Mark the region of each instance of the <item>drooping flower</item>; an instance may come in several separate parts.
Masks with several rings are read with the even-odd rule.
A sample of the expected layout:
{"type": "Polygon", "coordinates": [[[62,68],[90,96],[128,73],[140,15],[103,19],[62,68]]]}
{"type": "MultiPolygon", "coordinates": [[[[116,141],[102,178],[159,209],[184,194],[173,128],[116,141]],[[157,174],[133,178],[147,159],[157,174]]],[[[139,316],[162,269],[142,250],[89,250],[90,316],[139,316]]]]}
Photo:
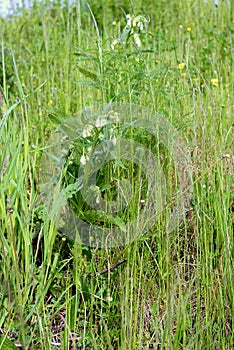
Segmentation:
{"type": "Polygon", "coordinates": [[[82,134],[83,137],[86,138],[90,136],[91,136],[91,134],[93,130],[93,125],[86,125],[86,126],[83,131],[82,134]]]}
{"type": "Polygon", "coordinates": [[[89,157],[84,155],[85,154],[83,154],[80,159],[81,166],[82,164],[84,167],[89,160],[89,157]]]}
{"type": "Polygon", "coordinates": [[[102,117],[101,117],[97,118],[97,119],[95,123],[95,125],[97,128],[101,128],[109,123],[108,122],[106,119],[107,118],[102,117]]]}
{"type": "Polygon", "coordinates": [[[111,45],[111,49],[114,50],[116,45],[118,44],[118,40],[116,39],[112,41],[111,45]]]}
{"type": "Polygon", "coordinates": [[[127,26],[131,27],[131,15],[129,14],[126,15],[127,22],[127,26]]]}
{"type": "Polygon", "coordinates": [[[111,110],[108,114],[109,119],[115,122],[119,122],[120,121],[120,117],[119,113],[111,110]]]}
{"type": "Polygon", "coordinates": [[[136,33],[134,33],[133,36],[135,43],[137,46],[138,47],[142,46],[141,45],[141,41],[138,34],[136,33]]]}

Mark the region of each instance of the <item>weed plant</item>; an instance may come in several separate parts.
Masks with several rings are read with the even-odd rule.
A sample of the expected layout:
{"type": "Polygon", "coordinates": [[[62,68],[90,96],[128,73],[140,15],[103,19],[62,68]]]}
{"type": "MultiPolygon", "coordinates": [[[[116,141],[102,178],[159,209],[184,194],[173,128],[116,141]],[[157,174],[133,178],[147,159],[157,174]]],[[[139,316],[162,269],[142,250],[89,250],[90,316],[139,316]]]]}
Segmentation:
{"type": "MultiPolygon", "coordinates": [[[[70,5],[66,2],[34,3],[31,9],[0,20],[1,45],[0,90],[1,117],[0,122],[0,281],[0,330],[3,335],[0,339],[0,348],[6,349],[5,337],[18,347],[27,349],[232,349],[233,343],[234,286],[233,265],[233,161],[234,53],[233,36],[234,30],[233,1],[221,1],[216,8],[212,1],[144,1],[136,0],[132,3],[90,0],[89,7],[84,0],[70,5]],[[179,226],[167,234],[165,218],[163,214],[149,231],[130,244],[113,248],[90,248],[79,241],[72,241],[58,229],[48,215],[40,196],[39,184],[43,156],[55,127],[87,106],[111,102],[139,104],[165,117],[178,131],[191,155],[192,170],[192,189],[188,211],[179,226]],[[140,17],[145,27],[131,33],[128,14],[140,17]]],[[[174,196],[177,174],[170,155],[144,129],[121,128],[117,119],[110,125],[97,125],[90,136],[80,134],[73,146],[68,147],[62,181],[64,186],[74,185],[79,163],[87,160],[89,147],[98,142],[124,136],[149,147],[161,161],[165,175],[168,193],[174,196]]],[[[147,181],[138,166],[120,159],[106,163],[100,170],[94,197],[114,200],[118,195],[116,188],[118,179],[129,178],[135,194],[142,190],[142,206],[147,181]]],[[[68,202],[86,221],[119,226],[137,212],[137,196],[133,197],[130,207],[116,217],[98,217],[73,190],[68,202]]]]}

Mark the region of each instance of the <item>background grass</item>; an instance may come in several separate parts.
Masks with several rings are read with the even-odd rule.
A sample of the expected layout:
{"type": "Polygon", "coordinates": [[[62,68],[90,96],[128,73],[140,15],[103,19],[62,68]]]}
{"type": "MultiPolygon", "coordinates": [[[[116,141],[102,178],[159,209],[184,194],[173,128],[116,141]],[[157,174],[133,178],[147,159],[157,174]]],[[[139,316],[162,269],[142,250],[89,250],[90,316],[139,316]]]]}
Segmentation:
{"type": "Polygon", "coordinates": [[[232,349],[233,339],[233,162],[234,52],[233,39],[234,27],[233,16],[234,10],[232,1],[222,1],[216,9],[211,1],[135,1],[132,8],[131,2],[89,1],[99,29],[99,34],[85,1],[79,1],[74,5],[61,7],[59,3],[41,5],[34,4],[32,9],[0,21],[2,43],[0,75],[1,79],[0,166],[0,255],[1,262],[0,330],[7,338],[26,349],[232,349]],[[111,101],[136,103],[161,113],[178,129],[191,154],[193,169],[193,192],[191,200],[191,213],[177,229],[168,235],[160,221],[149,233],[130,245],[114,249],[92,249],[70,241],[60,234],[46,215],[42,203],[38,204],[38,177],[42,150],[55,127],[48,115],[52,113],[63,118],[78,112],[85,105],[111,101]],[[126,46],[117,45],[113,52],[109,45],[122,31],[126,23],[121,7],[128,13],[150,15],[149,34],[141,35],[142,45],[139,51],[131,40],[126,46]],[[120,260],[127,260],[110,273],[97,274],[120,260]]]}

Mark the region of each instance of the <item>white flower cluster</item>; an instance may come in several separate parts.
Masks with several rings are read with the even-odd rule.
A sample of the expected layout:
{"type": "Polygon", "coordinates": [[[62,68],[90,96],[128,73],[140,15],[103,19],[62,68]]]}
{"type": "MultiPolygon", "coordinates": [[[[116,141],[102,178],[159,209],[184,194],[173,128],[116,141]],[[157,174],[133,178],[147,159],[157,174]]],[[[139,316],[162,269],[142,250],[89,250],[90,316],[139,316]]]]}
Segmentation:
{"type": "Polygon", "coordinates": [[[83,139],[84,138],[91,137],[94,130],[96,126],[97,129],[101,129],[105,126],[109,124],[116,123],[120,121],[120,118],[119,113],[112,110],[106,115],[104,115],[97,118],[94,124],[87,124],[84,128],[82,132],[83,139]]]}
{"type": "Polygon", "coordinates": [[[110,121],[113,122],[118,122],[120,121],[120,117],[119,113],[112,110],[108,113],[108,114],[107,116],[110,121]]]}
{"type": "MultiPolygon", "coordinates": [[[[86,167],[89,163],[91,166],[93,161],[98,159],[102,159],[105,152],[111,152],[112,149],[111,144],[115,147],[117,143],[116,132],[116,123],[120,123],[120,114],[116,111],[111,109],[105,114],[101,115],[96,118],[89,124],[85,125],[81,134],[83,138],[89,138],[88,143],[89,147],[84,146],[80,160],[80,166],[86,167]],[[93,145],[96,145],[98,143],[103,144],[104,150],[93,151],[93,145]],[[93,144],[93,139],[95,141],[93,144]],[[111,143],[105,141],[110,141],[111,143]],[[95,139],[98,137],[98,140],[95,139]],[[107,127],[106,129],[103,127],[107,127]]],[[[100,188],[97,186],[90,186],[89,190],[91,198],[95,200],[96,204],[99,204],[102,198],[100,188]]]]}
{"type": "Polygon", "coordinates": [[[108,122],[106,118],[104,117],[101,117],[97,118],[97,119],[95,123],[95,126],[98,128],[102,128],[104,126],[108,124],[108,122]]]}
{"type": "Polygon", "coordinates": [[[82,133],[83,138],[87,138],[87,137],[91,136],[92,132],[94,128],[94,126],[90,124],[89,124],[87,125],[86,125],[82,133]]]}
{"type": "MultiPolygon", "coordinates": [[[[111,125],[114,123],[118,123],[120,120],[120,116],[118,112],[111,110],[105,115],[99,116],[95,121],[93,124],[87,124],[84,128],[82,132],[82,138],[86,138],[94,136],[95,128],[99,130],[98,137],[100,142],[104,141],[106,136],[104,134],[101,130],[104,126],[111,125]]],[[[92,151],[92,147],[88,147],[90,148],[83,149],[83,154],[80,159],[80,163],[83,167],[84,166],[88,163],[90,159],[90,155],[92,151]]],[[[115,146],[117,142],[114,131],[114,127],[109,128],[109,136],[112,143],[115,146]]]]}
{"type": "Polygon", "coordinates": [[[126,16],[127,24],[126,26],[130,28],[131,28],[131,34],[134,34],[136,31],[137,28],[138,32],[144,32],[142,31],[146,28],[146,24],[149,22],[149,18],[141,15],[135,17],[134,15],[127,14],[126,16]]]}
{"type": "Polygon", "coordinates": [[[147,30],[147,26],[150,21],[150,20],[149,16],[144,16],[142,15],[136,16],[128,14],[127,13],[126,18],[127,23],[126,25],[119,40],[115,39],[112,43],[111,45],[111,49],[114,50],[116,44],[121,43],[125,44],[127,40],[130,36],[133,36],[134,41],[137,47],[141,47],[141,41],[139,35],[140,34],[145,32],[146,34],[147,30]]]}

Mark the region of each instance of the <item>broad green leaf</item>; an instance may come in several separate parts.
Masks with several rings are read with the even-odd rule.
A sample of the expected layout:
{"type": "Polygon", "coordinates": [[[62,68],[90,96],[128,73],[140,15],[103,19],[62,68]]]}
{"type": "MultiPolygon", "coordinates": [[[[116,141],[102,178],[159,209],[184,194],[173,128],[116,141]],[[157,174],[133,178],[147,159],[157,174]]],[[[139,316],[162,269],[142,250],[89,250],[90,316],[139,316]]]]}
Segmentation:
{"type": "Polygon", "coordinates": [[[77,66],[80,72],[88,78],[89,78],[94,81],[97,82],[99,82],[99,80],[96,74],[92,72],[90,72],[90,71],[79,66],[77,66]]]}
{"type": "Polygon", "coordinates": [[[60,118],[54,114],[50,113],[49,112],[48,116],[51,121],[55,124],[60,125],[62,122],[61,118],[60,118]]]}
{"type": "Polygon", "coordinates": [[[4,336],[1,336],[0,339],[0,349],[3,350],[15,350],[19,349],[14,345],[14,343],[4,336]]]}
{"type": "Polygon", "coordinates": [[[131,29],[132,28],[128,28],[128,27],[124,29],[120,38],[120,42],[122,43],[126,42],[127,39],[130,33],[131,29]]]}

